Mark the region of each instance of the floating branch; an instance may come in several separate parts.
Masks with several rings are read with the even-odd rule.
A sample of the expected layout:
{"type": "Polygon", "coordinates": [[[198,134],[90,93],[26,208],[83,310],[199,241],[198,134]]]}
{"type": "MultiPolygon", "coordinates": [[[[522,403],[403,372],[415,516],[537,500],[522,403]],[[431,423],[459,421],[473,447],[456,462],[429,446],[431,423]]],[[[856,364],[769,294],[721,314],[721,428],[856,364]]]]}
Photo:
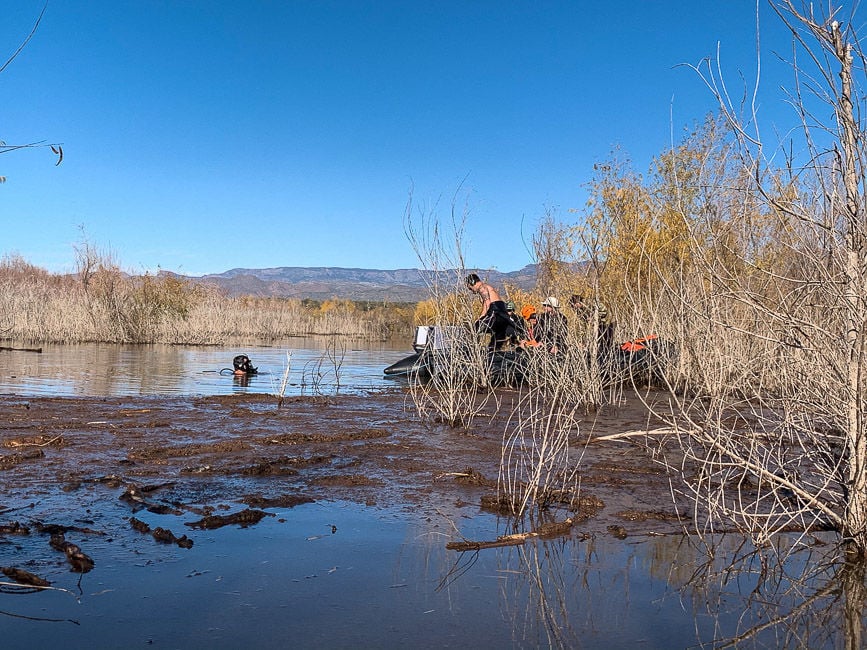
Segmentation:
{"type": "Polygon", "coordinates": [[[570,517],[563,521],[544,525],[535,531],[501,536],[492,541],[477,541],[449,542],[446,546],[447,550],[468,551],[475,551],[488,548],[522,545],[527,539],[539,537],[554,537],[567,534],[573,525],[573,519],[570,517]]]}

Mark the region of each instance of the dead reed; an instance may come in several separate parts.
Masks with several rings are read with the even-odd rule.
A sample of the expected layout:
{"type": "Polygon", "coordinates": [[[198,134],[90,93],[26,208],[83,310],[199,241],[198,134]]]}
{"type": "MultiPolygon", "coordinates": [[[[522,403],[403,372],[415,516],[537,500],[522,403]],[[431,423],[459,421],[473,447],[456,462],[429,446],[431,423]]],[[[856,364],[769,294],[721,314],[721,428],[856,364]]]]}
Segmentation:
{"type": "Polygon", "coordinates": [[[227,297],[215,290],[168,275],[130,276],[108,259],[98,258],[81,265],[78,274],[55,275],[28,263],[19,256],[5,256],[0,261],[0,339],[34,342],[75,343],[85,342],[154,343],[217,345],[242,340],[268,343],[289,337],[324,335],[364,339],[384,339],[397,334],[409,335],[412,316],[412,307],[386,304],[361,310],[351,301],[302,302],[298,299],[227,297]]]}

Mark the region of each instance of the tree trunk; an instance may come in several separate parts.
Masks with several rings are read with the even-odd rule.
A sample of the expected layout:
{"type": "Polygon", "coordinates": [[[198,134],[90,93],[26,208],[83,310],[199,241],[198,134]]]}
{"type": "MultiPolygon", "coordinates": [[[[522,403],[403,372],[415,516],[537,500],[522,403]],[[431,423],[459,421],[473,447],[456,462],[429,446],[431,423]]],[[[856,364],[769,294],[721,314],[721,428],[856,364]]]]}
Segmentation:
{"type": "Polygon", "coordinates": [[[851,45],[843,38],[837,22],[831,24],[829,36],[836,56],[840,63],[841,93],[836,106],[837,118],[840,131],[841,158],[845,199],[844,219],[845,237],[845,292],[847,364],[847,403],[846,442],[848,457],[847,477],[848,498],[846,506],[844,535],[851,541],[851,551],[860,555],[867,555],[867,473],[864,468],[867,457],[867,446],[862,415],[862,365],[864,338],[865,302],[862,261],[864,250],[862,198],[859,191],[859,176],[864,172],[858,169],[858,138],[861,133],[853,112],[852,95],[852,59],[851,45]]]}

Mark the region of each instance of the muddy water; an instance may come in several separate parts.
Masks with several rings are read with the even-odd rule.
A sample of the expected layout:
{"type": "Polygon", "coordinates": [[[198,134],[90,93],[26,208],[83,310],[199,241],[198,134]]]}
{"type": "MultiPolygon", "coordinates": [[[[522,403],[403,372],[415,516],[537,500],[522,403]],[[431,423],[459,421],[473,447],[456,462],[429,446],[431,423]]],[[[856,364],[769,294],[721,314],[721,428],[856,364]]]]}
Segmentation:
{"type": "MultiPolygon", "coordinates": [[[[468,433],[415,418],[399,386],[382,378],[380,369],[406,353],[401,348],[347,352],[339,396],[306,380],[300,361],[288,404],[278,409],[265,378],[280,371],[283,348],[237,350],[72,346],[16,356],[0,369],[0,565],[24,569],[51,583],[50,591],[14,586],[0,574],[0,639],[4,647],[123,648],[319,648],[561,647],[648,648],[716,647],[736,638],[736,647],[853,647],[864,618],[864,572],[844,571],[822,555],[829,540],[807,535],[800,553],[780,566],[747,552],[740,535],[722,537],[712,564],[695,537],[680,534],[667,479],[632,444],[610,443],[580,449],[582,493],[605,504],[558,539],[529,538],[522,545],[462,553],[445,548],[449,542],[490,541],[515,530],[479,505],[496,486],[502,425],[483,419],[468,433]],[[245,387],[217,373],[239,351],[247,352],[265,373],[245,387]],[[95,563],[89,572],[76,573],[50,534],[57,529],[95,563]],[[230,517],[252,510],[262,513],[260,521],[203,527],[206,517],[230,517]],[[484,481],[461,481],[471,467],[484,481]],[[170,541],[185,537],[192,547],[170,541]]],[[[586,424],[610,432],[635,429],[645,418],[633,405],[594,415],[586,424]]],[[[293,361],[307,354],[314,364],[323,351],[297,347],[293,361]]]]}

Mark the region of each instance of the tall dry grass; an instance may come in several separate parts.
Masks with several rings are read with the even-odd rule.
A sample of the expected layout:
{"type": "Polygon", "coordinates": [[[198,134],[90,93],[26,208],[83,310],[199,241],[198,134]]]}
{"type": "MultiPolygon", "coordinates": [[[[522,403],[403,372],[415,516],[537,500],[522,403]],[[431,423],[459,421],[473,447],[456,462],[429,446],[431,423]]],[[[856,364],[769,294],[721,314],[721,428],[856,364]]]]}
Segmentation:
{"type": "Polygon", "coordinates": [[[8,255],[0,259],[0,338],[17,341],[67,343],[94,342],[194,344],[213,345],[244,341],[269,343],[289,337],[323,335],[380,340],[397,335],[410,336],[413,307],[386,304],[361,309],[351,301],[304,302],[298,299],[227,297],[215,290],[168,275],[132,276],[122,272],[117,264],[106,258],[91,259],[72,275],[53,275],[18,256],[8,255]]]}

